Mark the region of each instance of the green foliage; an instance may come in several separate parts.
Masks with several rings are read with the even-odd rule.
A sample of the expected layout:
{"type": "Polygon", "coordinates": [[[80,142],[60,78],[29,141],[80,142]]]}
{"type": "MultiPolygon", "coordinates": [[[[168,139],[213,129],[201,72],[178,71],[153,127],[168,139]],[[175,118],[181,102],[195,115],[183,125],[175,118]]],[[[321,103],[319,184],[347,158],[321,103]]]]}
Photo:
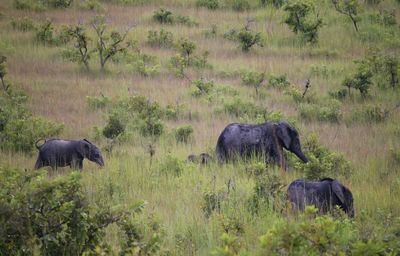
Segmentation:
{"type": "Polygon", "coordinates": [[[309,2],[297,1],[290,1],[284,6],[283,10],[287,12],[287,16],[284,22],[289,26],[293,32],[302,34],[302,35],[306,42],[313,44],[317,43],[318,35],[318,30],[322,25],[322,19],[318,17],[318,13],[315,13],[315,9],[313,5],[309,2]]]}
{"type": "Polygon", "coordinates": [[[256,167],[255,185],[253,189],[253,194],[249,200],[249,210],[253,213],[257,213],[265,209],[271,209],[277,211],[281,211],[285,208],[286,192],[284,189],[285,186],[282,181],[278,172],[271,169],[267,170],[264,163],[258,163],[256,167]]]}
{"type": "Polygon", "coordinates": [[[286,74],[280,75],[274,76],[276,75],[271,74],[269,77],[269,86],[270,86],[277,89],[282,90],[280,89],[285,89],[290,86],[290,82],[288,81],[287,76],[286,74]]]}
{"type": "Polygon", "coordinates": [[[246,0],[233,0],[232,5],[232,9],[239,12],[242,12],[250,9],[250,5],[248,1],[246,0]]]}
{"type": "Polygon", "coordinates": [[[193,86],[194,84],[194,88],[192,91],[192,95],[196,97],[198,97],[204,95],[209,95],[212,91],[214,89],[215,85],[214,81],[211,80],[199,79],[192,82],[193,86]]]}
{"type": "Polygon", "coordinates": [[[100,96],[102,97],[98,97],[86,96],[86,101],[90,108],[91,107],[93,109],[101,109],[106,107],[110,105],[111,101],[112,100],[108,97],[103,95],[100,96]]]}
{"type": "Polygon", "coordinates": [[[176,44],[176,47],[181,56],[186,59],[187,65],[189,65],[191,60],[191,56],[194,52],[197,47],[195,43],[186,38],[180,38],[176,44]]]}
{"type": "MultiPolygon", "coordinates": [[[[259,116],[266,117],[267,114],[266,109],[257,106],[252,102],[248,100],[245,100],[240,97],[232,97],[234,98],[224,100],[223,105],[223,109],[222,109],[224,112],[237,118],[240,117],[245,119],[249,119],[251,120],[256,118],[259,116]]],[[[216,112],[220,111],[218,108],[216,112]]]]}
{"type": "Polygon", "coordinates": [[[35,25],[34,21],[30,18],[26,16],[19,18],[12,18],[11,21],[11,25],[14,30],[17,30],[25,32],[30,31],[35,29],[35,25]]]}
{"type": "Polygon", "coordinates": [[[174,20],[173,17],[173,15],[171,11],[160,8],[159,10],[154,12],[153,16],[153,20],[157,21],[158,23],[165,24],[172,24],[174,20]]]}
{"type": "Polygon", "coordinates": [[[389,111],[387,108],[383,107],[380,105],[374,105],[370,104],[360,107],[359,109],[355,109],[350,116],[348,123],[378,123],[385,122],[389,116],[389,111]]]}
{"type": "Polygon", "coordinates": [[[278,9],[279,8],[280,8],[284,5],[285,1],[286,0],[260,0],[262,6],[271,5],[278,9]]]}
{"type": "Polygon", "coordinates": [[[47,8],[67,8],[71,6],[72,2],[72,0],[14,0],[14,6],[16,9],[23,10],[45,11],[47,8]]]}
{"type": "Polygon", "coordinates": [[[156,75],[159,71],[159,67],[157,57],[155,56],[149,55],[142,53],[138,53],[134,55],[133,55],[128,62],[130,67],[136,72],[145,77],[152,76],[156,75]]]}
{"type": "Polygon", "coordinates": [[[125,131],[125,126],[118,117],[117,114],[113,114],[115,115],[110,115],[107,123],[103,130],[103,135],[107,138],[113,139],[115,138],[125,131]]]}
{"type": "Polygon", "coordinates": [[[332,2],[337,12],[338,12],[349,17],[353,24],[357,32],[359,32],[359,31],[357,23],[362,20],[358,14],[360,10],[359,1],[355,0],[332,0],[332,2]]]}
{"type": "Polygon", "coordinates": [[[213,212],[220,212],[221,210],[221,204],[224,199],[224,195],[222,191],[206,191],[203,193],[203,197],[202,210],[203,212],[207,218],[210,217],[213,212]]]}
{"type": "Polygon", "coordinates": [[[34,147],[35,141],[39,139],[59,135],[63,128],[63,124],[56,124],[39,117],[34,117],[31,112],[27,108],[27,97],[20,92],[14,91],[9,83],[5,80],[6,70],[5,64],[6,60],[5,56],[0,56],[0,76],[3,92],[0,96],[0,148],[5,151],[10,151],[15,152],[20,151],[27,152],[31,152],[34,147]]]}
{"type": "Polygon", "coordinates": [[[54,34],[54,27],[53,23],[49,20],[47,20],[43,23],[38,25],[36,29],[36,40],[40,43],[44,44],[45,45],[49,45],[53,44],[55,40],[54,37],[53,32],[54,34]]]}
{"type": "Polygon", "coordinates": [[[262,41],[261,34],[261,33],[252,32],[252,31],[244,29],[243,29],[239,31],[237,35],[237,39],[240,44],[241,48],[243,52],[248,52],[252,46],[253,47],[255,45],[262,47],[264,46],[262,41]]]}
{"type": "Polygon", "coordinates": [[[1,214],[0,223],[1,227],[0,250],[0,255],[30,255],[34,254],[49,255],[80,255],[91,254],[102,242],[105,232],[105,228],[111,224],[122,221],[135,212],[139,212],[143,207],[142,201],[126,210],[121,207],[111,207],[105,203],[102,207],[90,205],[80,184],[80,174],[75,172],[66,176],[50,180],[46,178],[46,173],[40,172],[24,172],[23,170],[0,167],[0,185],[2,189],[0,193],[0,210],[1,214]]]}
{"type": "Polygon", "coordinates": [[[118,53],[126,53],[131,44],[125,41],[126,37],[128,34],[130,28],[123,34],[117,31],[111,31],[108,35],[105,33],[107,29],[107,25],[104,16],[95,16],[91,22],[91,25],[95,31],[97,36],[96,50],[98,54],[101,69],[104,70],[106,62],[113,57],[118,53]]]}
{"type": "Polygon", "coordinates": [[[151,46],[152,47],[163,47],[168,48],[172,47],[173,43],[173,34],[170,32],[166,31],[163,29],[162,29],[159,31],[152,30],[148,31],[147,42],[147,44],[151,46]]]}
{"type": "Polygon", "coordinates": [[[331,100],[329,101],[325,101],[323,105],[316,104],[312,103],[300,103],[298,107],[298,112],[301,119],[311,121],[317,120],[323,122],[331,122],[338,123],[342,118],[342,114],[340,109],[341,103],[336,100],[331,100]]]}
{"type": "Polygon", "coordinates": [[[276,224],[264,235],[260,237],[261,248],[260,255],[336,255],[346,255],[350,253],[351,246],[357,238],[357,234],[355,228],[350,220],[346,219],[334,219],[329,216],[322,216],[314,217],[317,210],[313,207],[307,207],[304,215],[301,215],[298,220],[293,220],[283,221],[276,224]]]}
{"type": "Polygon", "coordinates": [[[350,76],[347,77],[342,81],[342,85],[348,88],[349,93],[350,95],[350,89],[353,88],[359,90],[360,93],[363,98],[367,97],[369,92],[370,86],[372,84],[372,80],[371,80],[373,75],[371,71],[369,66],[362,62],[358,62],[357,69],[355,73],[350,76]]]}
{"type": "Polygon", "coordinates": [[[185,143],[189,142],[192,136],[194,131],[192,126],[190,125],[183,125],[178,127],[177,127],[174,132],[176,141],[179,142],[185,143]]]}
{"type": "Polygon", "coordinates": [[[238,236],[230,234],[230,233],[225,232],[220,236],[221,241],[221,245],[215,248],[211,253],[212,256],[234,256],[241,255],[240,252],[243,246],[242,245],[238,236]]]}
{"type": "Polygon", "coordinates": [[[259,91],[258,91],[265,79],[265,72],[261,73],[254,71],[250,71],[246,72],[246,71],[241,73],[241,79],[243,84],[250,86],[255,88],[256,94],[257,96],[259,91]]]}
{"type": "Polygon", "coordinates": [[[72,49],[70,49],[64,50],[62,54],[64,59],[82,64],[87,68],[85,69],[89,69],[89,61],[94,51],[89,49],[89,43],[91,39],[88,37],[83,26],[79,25],[73,27],[68,28],[68,33],[75,42],[72,49]]]}
{"type": "Polygon", "coordinates": [[[101,3],[97,0],[85,0],[80,4],[80,8],[84,9],[85,10],[95,10],[99,11],[104,10],[104,8],[101,3]]]}
{"type": "Polygon", "coordinates": [[[305,154],[309,160],[309,163],[303,164],[300,160],[293,156],[289,156],[289,162],[294,160],[294,166],[298,169],[304,172],[305,178],[309,180],[316,180],[327,177],[336,177],[340,176],[349,177],[352,172],[352,168],[349,161],[345,159],[343,155],[339,153],[331,152],[328,148],[324,146],[319,142],[316,134],[312,134],[303,142],[302,140],[302,150],[305,154]]]}
{"type": "Polygon", "coordinates": [[[197,0],[196,2],[196,6],[199,7],[205,7],[211,10],[213,10],[218,9],[220,5],[219,0],[197,0]]]}
{"type": "Polygon", "coordinates": [[[162,160],[160,163],[159,170],[162,173],[166,175],[169,175],[180,176],[183,172],[185,168],[185,166],[184,161],[183,161],[175,156],[170,154],[167,154],[162,160]]]}
{"type": "Polygon", "coordinates": [[[179,54],[176,55],[170,58],[169,63],[169,67],[174,73],[177,77],[183,78],[185,75],[185,70],[188,66],[187,60],[179,54]]]}

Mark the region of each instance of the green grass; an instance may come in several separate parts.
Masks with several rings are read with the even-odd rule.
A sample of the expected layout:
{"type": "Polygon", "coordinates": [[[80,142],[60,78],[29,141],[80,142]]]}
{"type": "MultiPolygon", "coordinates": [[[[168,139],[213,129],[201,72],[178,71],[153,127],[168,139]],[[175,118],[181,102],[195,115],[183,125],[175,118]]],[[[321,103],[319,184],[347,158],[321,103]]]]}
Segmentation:
{"type": "MultiPolygon", "coordinates": [[[[89,72],[77,64],[64,61],[61,56],[62,46],[44,46],[35,42],[35,31],[27,32],[14,31],[10,24],[11,18],[28,16],[38,22],[50,17],[56,26],[77,24],[81,20],[88,21],[95,13],[79,9],[79,0],[71,8],[60,10],[48,10],[41,13],[14,10],[11,0],[0,2],[0,54],[7,55],[7,79],[29,96],[29,106],[34,114],[65,125],[62,137],[74,139],[93,137],[93,126],[103,128],[108,117],[103,113],[91,109],[86,102],[86,96],[98,96],[102,94],[111,98],[133,94],[139,94],[158,102],[161,106],[183,104],[193,115],[193,119],[187,117],[166,121],[166,131],[155,144],[155,155],[151,165],[147,147],[149,140],[135,133],[129,141],[115,145],[112,155],[104,152],[106,167],[102,169],[85,160],[82,181],[90,201],[104,200],[117,204],[128,204],[140,200],[147,202],[144,218],[156,217],[165,231],[164,246],[175,255],[208,255],[220,242],[224,221],[231,217],[243,226],[244,232],[240,236],[243,248],[254,255],[259,246],[259,237],[267,232],[273,224],[285,220],[286,215],[266,208],[259,216],[249,213],[246,203],[253,192],[254,178],[245,172],[248,163],[221,165],[216,163],[203,167],[184,162],[190,153],[214,152],[218,135],[228,123],[239,121],[243,118],[214,112],[220,101],[209,101],[203,97],[192,97],[190,82],[174,76],[167,67],[169,59],[178,52],[174,49],[155,49],[146,45],[148,31],[164,29],[173,33],[175,41],[181,37],[188,38],[197,45],[196,55],[209,50],[208,62],[214,67],[210,70],[188,69],[187,76],[193,81],[202,77],[214,80],[216,85],[227,85],[237,90],[242,99],[248,99],[270,111],[280,111],[288,118],[296,119],[301,141],[313,133],[317,134],[321,143],[331,150],[342,153],[352,164],[355,170],[349,178],[340,177],[341,182],[351,189],[354,196],[356,213],[355,224],[363,232],[370,230],[380,236],[385,232],[386,224],[380,219],[400,216],[400,205],[397,199],[400,194],[399,163],[390,159],[389,148],[400,149],[398,122],[400,115],[399,109],[393,110],[384,123],[359,123],[347,124],[343,121],[334,124],[315,121],[306,122],[298,118],[297,105],[289,96],[264,84],[260,91],[261,97],[257,98],[253,88],[242,85],[239,70],[252,70],[277,75],[286,74],[290,83],[302,91],[303,81],[311,77],[311,91],[320,101],[326,99],[328,92],[342,88],[341,82],[349,71],[354,68],[353,60],[362,58],[369,48],[375,47],[399,57],[400,30],[398,25],[390,28],[371,23],[365,19],[360,23],[360,34],[356,33],[349,20],[335,12],[329,1],[322,1],[319,6],[324,23],[320,31],[318,45],[312,46],[302,43],[283,22],[284,11],[257,7],[257,1],[250,1],[254,8],[247,12],[236,12],[226,7],[214,11],[195,7],[195,1],[163,0],[137,5],[120,5],[115,1],[103,4],[110,27],[122,31],[128,24],[138,24],[129,34],[129,39],[136,40],[141,52],[157,56],[161,71],[156,76],[144,77],[134,72],[123,63],[106,63],[106,73],[100,73],[97,55],[92,56],[89,72]],[[241,29],[246,23],[248,17],[256,19],[251,29],[261,33],[265,40],[265,48],[253,47],[248,54],[241,51],[238,44],[223,38],[223,34],[232,28],[241,29]],[[200,26],[162,25],[154,23],[151,16],[161,6],[168,8],[175,14],[185,15],[198,22],[200,26]],[[220,213],[207,218],[202,211],[205,191],[223,191],[227,199],[220,213]],[[162,173],[160,167],[168,153],[183,161],[183,171],[180,176],[162,173]],[[172,129],[189,123],[194,129],[193,138],[188,144],[176,143],[172,129]],[[213,24],[217,25],[217,37],[205,38],[204,31],[210,30],[213,24]],[[234,181],[236,190],[228,190],[228,180],[234,181]],[[311,73],[317,67],[324,70],[311,73]]],[[[357,91],[352,91],[353,99],[344,99],[340,108],[346,120],[354,110],[370,104],[392,108],[400,101],[400,88],[381,90],[372,84],[371,97],[362,100],[357,91]]],[[[1,152],[0,163],[26,168],[31,171],[37,155],[1,152]]],[[[400,10],[398,1],[388,0],[378,5],[363,8],[365,14],[385,9],[394,10],[399,24],[400,10]]],[[[284,185],[304,176],[299,171],[279,172],[284,185]]],[[[120,234],[116,227],[110,227],[106,238],[116,250],[120,234]]],[[[66,168],[51,174],[49,178],[71,172],[66,168]]],[[[102,138],[96,142],[102,149],[108,143],[102,138]]],[[[89,35],[94,36],[93,31],[88,27],[89,35]]]]}

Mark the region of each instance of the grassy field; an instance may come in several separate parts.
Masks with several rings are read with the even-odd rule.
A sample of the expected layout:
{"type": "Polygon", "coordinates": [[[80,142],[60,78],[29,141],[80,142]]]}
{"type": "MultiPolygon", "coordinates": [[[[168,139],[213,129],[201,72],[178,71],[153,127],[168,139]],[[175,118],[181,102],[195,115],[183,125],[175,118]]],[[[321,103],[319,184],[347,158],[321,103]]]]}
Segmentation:
{"type": "MultiPolygon", "coordinates": [[[[162,246],[175,255],[207,255],[220,244],[225,224],[234,222],[244,231],[239,235],[242,250],[254,255],[259,246],[259,237],[266,233],[273,225],[291,217],[272,209],[264,209],[262,214],[250,214],[247,205],[248,198],[254,193],[255,178],[247,172],[256,161],[222,165],[215,162],[205,166],[185,162],[188,154],[208,152],[214,156],[217,138],[226,125],[232,122],[260,122],[259,118],[230,114],[226,111],[218,111],[230,97],[222,94],[211,97],[193,97],[193,81],[202,78],[213,81],[217,87],[234,89],[240,98],[270,112],[280,112],[283,118],[295,122],[303,145],[312,134],[316,134],[321,145],[341,154],[350,162],[353,170],[348,176],[330,172],[331,178],[337,178],[353,191],[356,214],[354,223],[366,237],[381,236],[400,214],[400,205],[397,200],[400,195],[400,109],[395,107],[400,101],[399,82],[396,89],[378,87],[378,79],[374,79],[367,97],[361,97],[359,92],[353,89],[350,96],[338,101],[339,121],[308,119],[299,114],[301,104],[295,102],[290,95],[269,85],[267,80],[263,84],[257,97],[254,88],[243,85],[240,74],[245,70],[265,72],[266,76],[286,74],[292,86],[303,92],[304,81],[309,78],[312,86],[306,94],[321,106],[333,100],[328,93],[344,88],[341,81],[355,70],[356,64],[352,61],[366,58],[373,49],[378,49],[379,54],[399,58],[400,44],[400,10],[398,1],[386,0],[378,4],[368,4],[362,1],[358,34],[348,18],[336,12],[330,1],[316,1],[316,8],[323,21],[316,45],[305,43],[284,24],[285,11],[269,6],[263,7],[256,1],[250,1],[251,9],[239,13],[229,7],[229,0],[222,8],[211,10],[196,6],[196,1],[170,0],[148,1],[138,4],[121,4],[116,1],[102,1],[100,10],[84,10],[80,0],[73,1],[72,7],[64,9],[51,9],[41,12],[15,9],[11,0],[2,0],[0,4],[0,54],[7,56],[7,79],[29,96],[28,104],[33,114],[64,125],[61,137],[71,139],[89,138],[103,149],[106,165],[103,169],[86,160],[82,172],[84,188],[92,202],[107,201],[117,204],[130,204],[139,200],[147,201],[143,221],[158,220],[165,234],[162,246]],[[156,56],[158,71],[156,75],[143,76],[123,61],[108,61],[104,72],[100,70],[97,54],[91,58],[89,72],[81,65],[64,60],[61,54],[62,50],[72,45],[45,45],[37,41],[34,30],[23,32],[12,27],[10,20],[29,16],[37,25],[49,18],[57,29],[62,26],[88,22],[97,14],[104,14],[110,30],[122,31],[134,24],[127,37],[135,41],[141,53],[156,56]],[[183,114],[174,119],[164,120],[164,133],[157,139],[145,138],[135,131],[126,139],[115,144],[110,154],[104,150],[110,142],[102,136],[97,136],[94,127],[103,128],[107,121],[107,111],[90,108],[86,96],[103,97],[113,98],[142,95],[164,108],[168,105],[180,106],[183,114]],[[213,67],[204,69],[189,68],[185,71],[187,78],[177,78],[169,68],[169,58],[178,54],[175,48],[151,47],[146,43],[148,31],[162,29],[171,32],[175,42],[183,36],[196,44],[195,54],[200,55],[205,51],[209,52],[207,62],[213,67]],[[264,41],[264,47],[253,46],[248,53],[242,52],[238,43],[223,37],[229,30],[243,28],[251,18],[250,29],[260,33],[264,41]],[[194,26],[178,24],[165,25],[155,22],[152,16],[162,6],[174,14],[187,16],[199,24],[194,26]],[[222,192],[226,199],[220,213],[206,217],[202,209],[205,192],[222,192]],[[175,141],[174,128],[189,123],[194,129],[192,138],[187,144],[175,141]],[[390,110],[380,122],[362,117],[362,109],[377,105],[382,110],[390,110]],[[371,19],[384,11],[393,12],[396,24],[391,26],[383,25],[371,19]],[[149,143],[155,147],[154,160],[148,153],[149,143]],[[172,172],[176,164],[182,168],[178,176],[172,172]],[[215,36],[205,36],[216,25],[215,36]],[[171,158],[179,161],[174,165],[167,161],[171,158]]],[[[14,153],[5,151],[0,154],[0,163],[32,170],[37,154],[14,153]]],[[[295,179],[305,177],[304,173],[290,165],[286,172],[269,166],[267,171],[278,175],[283,185],[287,185],[295,179]]],[[[120,232],[112,225],[107,231],[106,238],[116,251],[120,232]]],[[[49,178],[71,172],[68,168],[49,172],[49,178]]],[[[93,30],[86,24],[88,34],[94,36],[93,30]]],[[[379,79],[387,79],[387,75],[383,73],[379,79]]]]}

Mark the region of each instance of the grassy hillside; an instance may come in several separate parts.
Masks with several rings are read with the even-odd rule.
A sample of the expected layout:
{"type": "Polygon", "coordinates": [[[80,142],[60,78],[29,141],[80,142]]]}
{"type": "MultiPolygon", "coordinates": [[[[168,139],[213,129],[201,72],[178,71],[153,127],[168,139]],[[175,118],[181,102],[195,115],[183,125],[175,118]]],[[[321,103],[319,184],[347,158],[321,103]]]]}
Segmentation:
{"type": "MultiPolygon", "coordinates": [[[[400,215],[400,205],[397,199],[400,195],[400,109],[395,106],[400,103],[399,77],[391,89],[390,75],[385,68],[385,57],[396,59],[395,73],[399,75],[400,27],[400,10],[398,1],[360,1],[358,33],[348,17],[336,11],[331,1],[314,1],[315,11],[322,20],[316,44],[307,43],[284,23],[287,12],[271,5],[262,6],[259,1],[249,1],[249,10],[237,11],[232,8],[237,1],[220,1],[220,8],[213,10],[197,6],[195,1],[172,0],[132,1],[127,5],[118,0],[98,2],[99,6],[93,10],[87,8],[89,1],[75,0],[69,8],[48,8],[42,11],[16,9],[14,0],[2,0],[0,4],[0,54],[7,57],[7,80],[28,96],[28,107],[35,115],[65,126],[60,137],[70,139],[89,138],[103,150],[106,167],[100,170],[94,163],[85,160],[82,175],[83,187],[91,202],[106,201],[115,204],[130,204],[139,200],[147,201],[143,221],[157,220],[164,233],[162,247],[173,255],[207,255],[221,244],[221,236],[225,231],[238,237],[239,251],[254,254],[260,247],[259,237],[265,234],[273,226],[293,218],[286,207],[267,207],[257,214],[250,212],[248,205],[258,178],[249,172],[260,167],[257,161],[220,165],[214,161],[210,165],[202,166],[186,162],[187,154],[207,152],[214,156],[217,138],[225,126],[232,122],[245,122],[258,123],[268,120],[288,119],[298,128],[303,147],[316,135],[319,145],[344,156],[351,166],[351,172],[345,173],[317,163],[317,169],[340,181],[353,191],[356,214],[354,225],[365,241],[383,236],[400,215]],[[74,43],[41,42],[37,37],[38,26],[49,19],[54,27],[53,39],[57,39],[63,27],[81,24],[91,39],[89,49],[95,49],[96,35],[89,23],[97,15],[105,15],[108,34],[110,30],[124,31],[133,25],[126,38],[133,44],[126,54],[118,54],[105,64],[105,70],[100,69],[97,53],[93,53],[87,70],[83,65],[66,60],[62,53],[67,49],[73,49],[74,43]],[[168,105],[174,112],[173,118],[161,117],[164,129],[160,137],[144,136],[135,127],[137,121],[129,118],[125,134],[118,137],[112,145],[101,133],[113,111],[125,112],[115,107],[120,99],[142,95],[165,111],[168,105]],[[171,69],[170,58],[180,53],[175,46],[181,38],[186,38],[196,45],[193,55],[198,57],[207,51],[206,67],[185,67],[184,77],[177,77],[171,69]],[[344,79],[354,75],[361,60],[373,70],[368,95],[362,96],[358,90],[353,88],[343,98],[331,96],[343,88],[344,79]],[[254,46],[247,52],[242,51],[237,40],[229,40],[229,36],[247,26],[253,33],[260,33],[263,47],[254,46]],[[169,47],[152,47],[148,42],[148,32],[162,29],[172,33],[173,44],[169,47]],[[174,16],[187,16],[193,24],[182,24],[179,19],[172,24],[161,24],[153,19],[153,14],[161,8],[171,11],[174,16]],[[248,71],[264,72],[265,78],[258,92],[252,87],[244,84],[243,76],[248,71]],[[207,217],[204,212],[207,194],[220,194],[222,207],[207,217]],[[176,142],[175,129],[182,125],[192,125],[193,135],[186,143],[176,142]],[[153,56],[154,62],[149,64],[156,72],[145,74],[139,70],[137,62],[144,54],[153,56]],[[214,87],[208,92],[196,94],[195,82],[213,81],[214,87]],[[37,27],[23,31],[16,24],[25,16],[37,27]],[[283,75],[290,84],[283,89],[273,85],[273,78],[283,75]],[[104,108],[90,106],[90,98],[94,103],[106,99],[110,101],[104,108]],[[303,93],[305,79],[310,79],[312,85],[303,98],[297,96],[303,93]],[[149,153],[149,144],[156,151],[152,158],[149,153]]],[[[287,153],[289,167],[286,172],[270,166],[263,175],[275,175],[281,184],[287,185],[295,179],[308,176],[303,170],[310,170],[287,153]]],[[[0,153],[1,165],[32,169],[36,159],[36,153],[13,152],[5,149],[0,153]]],[[[120,231],[112,225],[107,231],[106,239],[115,251],[119,248],[120,231]]],[[[68,168],[49,172],[49,179],[72,172],[68,168]]],[[[305,147],[306,156],[311,154],[312,148],[305,147]]]]}

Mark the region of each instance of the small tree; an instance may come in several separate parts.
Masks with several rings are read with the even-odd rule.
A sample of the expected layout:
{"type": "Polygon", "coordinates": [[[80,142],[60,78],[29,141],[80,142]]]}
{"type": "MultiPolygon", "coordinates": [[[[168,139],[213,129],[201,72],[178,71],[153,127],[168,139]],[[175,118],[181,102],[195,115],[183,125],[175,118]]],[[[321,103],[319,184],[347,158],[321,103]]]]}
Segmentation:
{"type": "Polygon", "coordinates": [[[294,1],[289,3],[285,5],[284,9],[288,14],[285,20],[285,22],[292,30],[295,34],[301,33],[307,41],[313,44],[317,42],[318,30],[322,25],[322,20],[316,13],[315,15],[315,10],[314,6],[306,2],[302,2],[294,1]],[[310,14],[314,13],[315,17],[310,14]]]}
{"type": "Polygon", "coordinates": [[[89,62],[91,55],[92,52],[88,50],[88,44],[90,40],[90,39],[86,34],[83,27],[80,25],[78,25],[73,28],[68,29],[69,34],[75,41],[74,48],[76,49],[73,51],[68,53],[65,57],[67,57],[69,60],[84,64],[84,65],[88,70],[89,68],[89,62]]]}
{"type": "Polygon", "coordinates": [[[359,9],[359,5],[358,0],[331,0],[337,12],[338,12],[349,17],[351,20],[357,32],[359,32],[358,26],[357,24],[361,19],[358,15],[359,9]]]}
{"type": "Polygon", "coordinates": [[[107,27],[104,16],[97,16],[92,20],[91,24],[96,33],[97,37],[97,43],[96,48],[98,52],[99,56],[100,64],[102,71],[106,63],[110,58],[121,52],[125,52],[130,45],[129,43],[123,44],[129,31],[133,27],[129,27],[124,34],[122,34],[116,31],[113,31],[108,35],[105,34],[107,27]]]}
{"type": "Polygon", "coordinates": [[[177,43],[177,45],[176,46],[181,56],[186,59],[187,65],[191,65],[190,64],[191,57],[197,47],[196,44],[185,38],[181,38],[177,43]]]}
{"type": "Polygon", "coordinates": [[[261,73],[254,71],[250,71],[248,72],[244,72],[242,75],[242,82],[246,85],[254,87],[256,92],[257,98],[258,96],[259,91],[258,91],[265,79],[265,71],[262,73],[261,73]]]}
{"type": "Polygon", "coordinates": [[[243,29],[237,34],[237,38],[240,44],[241,44],[241,48],[243,52],[248,52],[252,46],[257,45],[261,47],[263,47],[263,45],[260,33],[253,32],[249,30],[243,29]]]}

